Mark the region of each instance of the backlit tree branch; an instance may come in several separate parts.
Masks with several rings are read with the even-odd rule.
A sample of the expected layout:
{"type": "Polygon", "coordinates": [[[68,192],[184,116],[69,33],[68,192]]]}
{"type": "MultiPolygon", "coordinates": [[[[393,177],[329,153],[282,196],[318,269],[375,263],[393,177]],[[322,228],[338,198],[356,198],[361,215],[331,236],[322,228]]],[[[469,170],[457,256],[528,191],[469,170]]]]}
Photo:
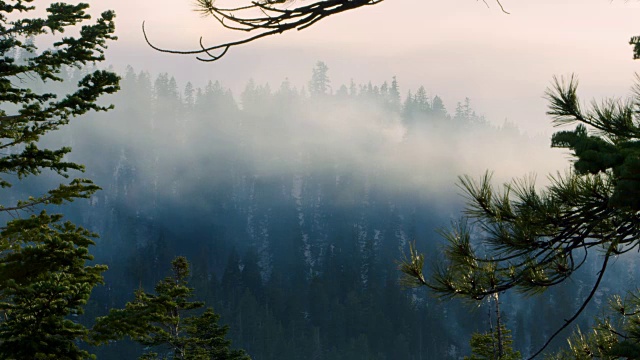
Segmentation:
{"type": "MultiPolygon", "coordinates": [[[[201,36],[198,49],[182,51],[163,48],[152,43],[146,31],[145,24],[142,25],[143,34],[148,45],[157,51],[174,54],[189,55],[196,55],[198,60],[208,62],[216,61],[226,54],[230,48],[247,43],[269,36],[283,33],[290,30],[303,30],[329,16],[366,6],[378,4],[385,0],[326,0],[316,1],[309,4],[293,7],[295,0],[263,0],[246,2],[245,5],[230,7],[219,5],[213,0],[196,0],[196,11],[207,17],[213,17],[223,28],[234,31],[249,33],[249,35],[238,40],[210,45],[205,45],[201,36]]],[[[495,0],[502,12],[507,13],[499,0],[495,0]]]]}

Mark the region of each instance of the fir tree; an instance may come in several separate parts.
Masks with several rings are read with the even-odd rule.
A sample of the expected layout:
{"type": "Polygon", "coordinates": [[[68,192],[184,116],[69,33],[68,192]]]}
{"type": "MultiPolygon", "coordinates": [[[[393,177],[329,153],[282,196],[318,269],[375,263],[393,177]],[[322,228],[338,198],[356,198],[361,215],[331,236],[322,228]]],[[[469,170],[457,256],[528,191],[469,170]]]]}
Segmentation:
{"type": "MultiPolygon", "coordinates": [[[[47,149],[38,146],[41,137],[68,124],[71,119],[91,111],[106,111],[112,107],[96,104],[101,95],[117,92],[119,79],[113,72],[97,70],[83,76],[69,92],[60,95],[62,89],[68,89],[72,86],[63,80],[68,69],[84,70],[87,65],[103,61],[107,41],[114,40],[114,12],[104,11],[93,24],[86,24],[91,17],[87,12],[88,4],[52,3],[43,13],[27,0],[2,4],[0,8],[0,31],[4,35],[0,47],[0,104],[0,146],[3,150],[0,156],[0,187],[7,189],[28,177],[57,174],[67,178],[75,172],[84,170],[84,166],[65,160],[71,148],[47,149]],[[53,38],[52,48],[39,52],[36,42],[40,37],[53,38]],[[61,33],[71,31],[82,23],[77,36],[61,33]]],[[[102,281],[101,273],[107,268],[100,265],[86,266],[92,258],[88,251],[96,235],[63,220],[61,215],[49,215],[45,209],[92,195],[98,188],[89,179],[77,178],[50,190],[12,203],[0,204],[0,211],[7,220],[0,228],[0,311],[3,320],[0,324],[0,357],[10,359],[84,359],[92,356],[78,346],[87,333],[87,328],[67,317],[81,314],[93,288],[102,281]]]]}
{"type": "Polygon", "coordinates": [[[519,352],[512,349],[511,344],[512,342],[510,332],[503,323],[499,328],[504,338],[502,341],[504,347],[501,355],[496,349],[497,335],[498,329],[483,333],[474,333],[470,340],[470,344],[472,352],[472,356],[465,356],[463,360],[520,360],[522,358],[519,352]]]}
{"type": "Polygon", "coordinates": [[[172,275],[160,281],[155,287],[155,294],[148,293],[141,289],[136,291],[134,300],[126,304],[124,309],[112,309],[107,316],[98,318],[92,330],[92,338],[98,344],[127,337],[145,346],[146,352],[139,359],[165,359],[202,360],[206,359],[235,360],[246,360],[250,358],[241,350],[230,350],[231,341],[225,338],[229,327],[218,325],[219,316],[209,308],[199,315],[186,315],[204,307],[204,303],[190,300],[194,290],[187,285],[190,274],[190,265],[185,257],[176,257],[172,262],[172,275]]]}

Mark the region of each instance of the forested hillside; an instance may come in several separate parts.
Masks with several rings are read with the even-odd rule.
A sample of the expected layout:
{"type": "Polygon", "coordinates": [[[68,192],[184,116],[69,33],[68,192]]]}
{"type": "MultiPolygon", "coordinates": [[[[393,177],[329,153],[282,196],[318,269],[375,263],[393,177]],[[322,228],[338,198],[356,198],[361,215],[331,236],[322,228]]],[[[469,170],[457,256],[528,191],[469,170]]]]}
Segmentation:
{"type": "MultiPolygon", "coordinates": [[[[123,75],[120,92],[110,99],[117,107],[107,115],[93,115],[44,140],[53,143],[63,141],[73,147],[72,158],[87,165],[87,175],[104,189],[86,202],[74,204],[66,213],[87,228],[102,234],[94,250],[97,262],[109,265],[105,285],[95,289],[83,320],[87,322],[128,301],[134,288],[150,289],[169,272],[169,264],[176,255],[185,255],[193,264],[192,281],[198,297],[220,313],[222,323],[229,325],[234,347],[244,348],[254,359],[456,359],[468,352],[468,334],[488,328],[488,307],[458,303],[443,303],[425,291],[399,288],[397,264],[414,240],[429,257],[437,257],[441,240],[435,230],[457,220],[463,202],[454,185],[457,174],[479,174],[487,168],[510,168],[508,176],[538,169],[543,173],[554,170],[546,139],[529,137],[507,122],[498,128],[474,112],[468,99],[462,100],[455,109],[447,109],[440,97],[423,87],[410,91],[402,90],[395,77],[382,84],[331,84],[326,67],[318,63],[307,86],[298,90],[286,80],[276,86],[250,82],[238,97],[214,80],[203,88],[179,84],[168,74],[153,75],[129,68],[123,75]]],[[[526,355],[540,345],[584,297],[590,283],[588,270],[568,286],[548,291],[552,296],[524,300],[510,296],[501,297],[505,321],[512,329],[516,348],[526,355]]],[[[135,344],[109,345],[95,350],[100,359],[133,359],[135,344]]],[[[621,258],[611,284],[629,282],[637,270],[621,258]]],[[[14,188],[15,194],[41,185],[42,179],[14,188]]],[[[66,76],[73,78],[81,75],[70,70],[66,76]]]]}

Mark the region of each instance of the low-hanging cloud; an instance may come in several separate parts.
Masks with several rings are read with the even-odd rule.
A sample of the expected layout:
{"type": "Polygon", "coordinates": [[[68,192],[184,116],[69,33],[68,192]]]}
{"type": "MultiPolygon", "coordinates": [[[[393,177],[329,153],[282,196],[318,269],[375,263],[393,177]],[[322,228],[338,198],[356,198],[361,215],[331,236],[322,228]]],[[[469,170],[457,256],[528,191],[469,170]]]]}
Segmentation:
{"type": "Polygon", "coordinates": [[[435,96],[422,96],[423,108],[410,112],[407,104],[401,105],[389,100],[388,85],[344,88],[332,94],[307,94],[307,90],[296,90],[285,82],[275,91],[268,85],[256,85],[251,82],[237,100],[218,83],[211,83],[203,89],[179,90],[178,84],[165,74],[154,79],[146,73],[134,74],[131,70],[124,80],[122,92],[112,98],[117,110],[95,116],[94,121],[78,121],[69,137],[76,147],[74,155],[87,164],[89,170],[100,168],[104,175],[118,176],[117,172],[128,166],[142,181],[138,186],[152,188],[164,195],[189,193],[190,189],[230,184],[237,175],[273,178],[314,175],[339,177],[346,175],[363,177],[386,190],[447,197],[459,191],[455,186],[457,176],[465,174],[478,177],[488,170],[493,171],[496,183],[537,172],[539,184],[545,184],[546,175],[570,167],[567,155],[556,149],[549,149],[549,139],[528,136],[509,123],[497,128],[472,111],[469,101],[448,113],[435,113],[432,108],[435,96]]]}

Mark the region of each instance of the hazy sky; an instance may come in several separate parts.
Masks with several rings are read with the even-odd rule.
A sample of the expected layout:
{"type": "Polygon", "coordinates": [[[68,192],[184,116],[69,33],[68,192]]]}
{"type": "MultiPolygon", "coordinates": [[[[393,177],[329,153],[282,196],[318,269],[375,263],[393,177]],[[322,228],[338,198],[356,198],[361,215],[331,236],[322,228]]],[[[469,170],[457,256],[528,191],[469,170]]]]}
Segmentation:
{"type": "MultiPolygon", "coordinates": [[[[108,7],[116,10],[119,41],[112,45],[108,55],[110,62],[120,69],[128,64],[140,69],[174,74],[183,86],[187,79],[200,86],[209,79],[218,80],[238,94],[248,79],[277,85],[286,77],[299,86],[306,84],[316,60],[326,61],[335,89],[352,78],[357,83],[371,81],[378,83],[397,75],[403,95],[423,84],[429,93],[442,95],[449,110],[465,97],[470,97],[475,109],[497,124],[507,119],[531,133],[550,133],[543,93],[554,75],[566,75],[574,72],[579,76],[584,100],[606,96],[626,96],[633,81],[633,75],[640,67],[640,61],[633,62],[629,38],[639,33],[640,2],[617,0],[501,0],[510,15],[504,14],[492,0],[487,0],[490,9],[480,0],[387,0],[378,5],[336,15],[300,32],[285,33],[231,50],[222,60],[214,63],[200,63],[193,57],[169,55],[156,52],[145,45],[140,26],[145,19],[150,38],[157,46],[178,49],[196,49],[199,36],[211,44],[243,35],[222,29],[211,19],[203,18],[194,11],[193,2],[162,2],[147,0],[113,0],[92,5],[96,10],[108,7]]],[[[296,0],[295,6],[305,0],[296,0]]]]}

